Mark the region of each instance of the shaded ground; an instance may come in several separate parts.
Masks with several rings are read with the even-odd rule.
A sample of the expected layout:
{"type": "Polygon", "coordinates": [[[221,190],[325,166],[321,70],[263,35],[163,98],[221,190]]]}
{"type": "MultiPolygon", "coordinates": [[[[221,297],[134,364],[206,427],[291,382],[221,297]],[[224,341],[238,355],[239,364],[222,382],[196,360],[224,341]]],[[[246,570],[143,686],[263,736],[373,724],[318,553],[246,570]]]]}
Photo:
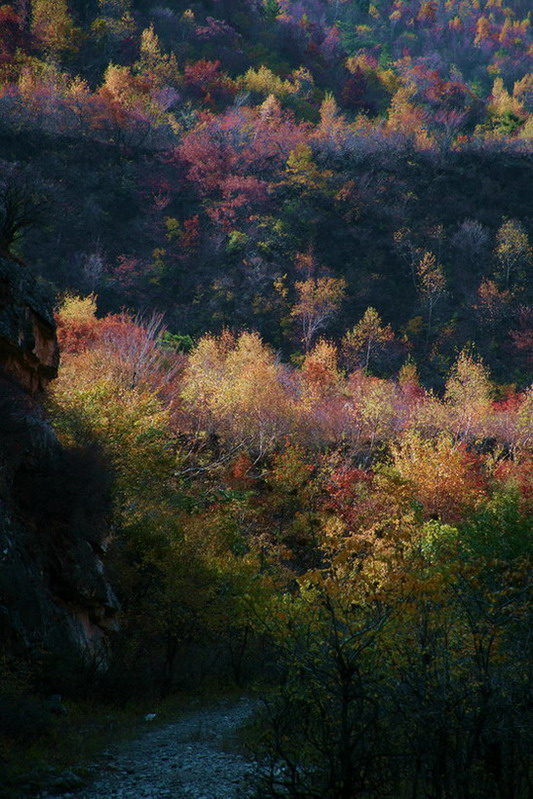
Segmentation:
{"type": "Polygon", "coordinates": [[[154,729],[149,729],[137,740],[103,753],[93,767],[95,780],[84,788],[68,784],[68,773],[59,792],[42,794],[48,798],[59,797],[75,799],[188,799],[236,799],[252,766],[232,743],[235,733],[251,714],[257,704],[251,698],[221,701],[214,706],[187,713],[177,721],[154,729]]]}

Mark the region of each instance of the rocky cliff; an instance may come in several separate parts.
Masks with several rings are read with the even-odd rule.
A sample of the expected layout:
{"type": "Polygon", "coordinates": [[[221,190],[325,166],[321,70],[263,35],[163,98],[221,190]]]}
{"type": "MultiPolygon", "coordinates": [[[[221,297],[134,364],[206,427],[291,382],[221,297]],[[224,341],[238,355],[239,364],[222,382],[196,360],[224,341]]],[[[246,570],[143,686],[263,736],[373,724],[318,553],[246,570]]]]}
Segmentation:
{"type": "Polygon", "coordinates": [[[0,650],[25,657],[88,655],[100,663],[104,662],[108,632],[116,623],[117,603],[105,576],[101,554],[108,527],[107,478],[95,452],[64,449],[54,434],[41,405],[42,394],[48,382],[56,376],[59,358],[51,307],[30,273],[21,265],[0,258],[0,650]]]}
{"type": "Polygon", "coordinates": [[[3,370],[32,393],[42,390],[57,374],[59,356],[52,310],[44,295],[27,269],[21,265],[0,257],[0,364],[3,370]]]}

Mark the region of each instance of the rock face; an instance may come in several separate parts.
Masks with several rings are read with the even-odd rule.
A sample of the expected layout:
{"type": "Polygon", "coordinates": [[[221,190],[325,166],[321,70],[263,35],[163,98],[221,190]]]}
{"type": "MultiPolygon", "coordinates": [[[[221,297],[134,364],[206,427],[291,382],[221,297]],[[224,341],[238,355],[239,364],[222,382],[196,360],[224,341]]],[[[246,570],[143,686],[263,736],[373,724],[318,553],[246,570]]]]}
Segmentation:
{"type": "Polygon", "coordinates": [[[106,579],[100,555],[108,527],[108,479],[96,452],[65,450],[56,437],[40,404],[42,391],[56,375],[59,358],[52,313],[36,283],[23,266],[0,259],[0,644],[8,653],[33,658],[63,658],[67,656],[90,656],[98,668],[105,664],[107,633],[116,624],[117,602],[106,579]]]}
{"type": "Polygon", "coordinates": [[[4,371],[13,376],[32,393],[42,390],[57,374],[59,355],[52,310],[27,269],[20,265],[0,257],[0,363],[4,371]]]}

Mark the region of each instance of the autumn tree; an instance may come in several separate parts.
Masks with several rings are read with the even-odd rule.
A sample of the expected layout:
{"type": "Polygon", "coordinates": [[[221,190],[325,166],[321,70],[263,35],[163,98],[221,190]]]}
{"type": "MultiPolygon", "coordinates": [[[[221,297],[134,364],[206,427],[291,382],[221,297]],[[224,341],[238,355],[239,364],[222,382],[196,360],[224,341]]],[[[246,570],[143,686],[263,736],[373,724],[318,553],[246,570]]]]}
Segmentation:
{"type": "Polygon", "coordinates": [[[235,349],[229,353],[226,361],[224,379],[219,388],[215,404],[227,421],[232,440],[245,443],[257,457],[262,457],[274,448],[284,433],[288,431],[288,424],[290,417],[290,400],[283,387],[283,367],[278,363],[274,354],[261,340],[257,334],[244,333],[239,337],[235,349]]]}
{"type": "Polygon", "coordinates": [[[495,134],[499,136],[503,136],[515,133],[524,122],[527,117],[527,113],[522,103],[518,98],[519,89],[511,95],[506,89],[502,78],[498,77],[494,82],[492,92],[488,106],[489,118],[495,134]]]}
{"type": "Polygon", "coordinates": [[[448,434],[442,433],[433,439],[424,438],[416,432],[408,432],[392,447],[393,463],[402,477],[410,482],[412,495],[422,506],[425,518],[435,518],[448,523],[458,521],[470,509],[477,507],[484,497],[485,483],[479,460],[475,455],[468,453],[464,446],[456,444],[448,434]]]}
{"type": "Polygon", "coordinates": [[[392,97],[388,111],[387,127],[392,131],[396,131],[415,140],[420,149],[425,149],[430,146],[431,140],[428,130],[429,126],[427,113],[423,107],[415,102],[415,93],[413,85],[399,87],[392,97]]]}
{"type": "Polygon", "coordinates": [[[532,257],[532,249],[526,232],[521,223],[516,220],[506,220],[499,229],[496,236],[497,242],[494,252],[497,260],[497,274],[503,283],[504,289],[508,289],[514,284],[519,284],[526,276],[526,272],[531,265],[532,257]]]}
{"type": "Polygon", "coordinates": [[[291,414],[290,398],[283,385],[284,369],[277,361],[274,354],[261,340],[257,334],[244,333],[232,344],[223,338],[204,337],[190,355],[188,368],[185,372],[182,396],[190,411],[193,419],[199,415],[199,419],[222,438],[230,454],[243,448],[249,451],[258,459],[274,449],[278,442],[289,429],[291,414]]]}
{"type": "Polygon", "coordinates": [[[397,403],[396,388],[393,382],[368,375],[359,370],[351,375],[347,387],[347,393],[350,399],[349,408],[350,408],[349,421],[346,427],[346,436],[355,450],[360,452],[366,450],[372,454],[375,446],[391,439],[395,435],[399,419],[397,403]]]}
{"type": "Polygon", "coordinates": [[[265,65],[261,65],[258,69],[250,68],[241,79],[241,84],[246,90],[263,97],[267,97],[271,95],[281,100],[295,91],[294,85],[289,80],[284,80],[274,73],[265,65]]]}
{"type": "Polygon", "coordinates": [[[418,264],[417,268],[418,288],[421,296],[427,308],[428,317],[427,326],[427,343],[429,341],[432,330],[432,323],[435,306],[442,298],[445,294],[446,290],[446,282],[442,267],[437,262],[436,256],[430,252],[425,252],[418,264]]]}
{"type": "Polygon", "coordinates": [[[312,343],[318,332],[324,329],[336,315],[344,299],[347,282],[343,278],[323,277],[314,278],[310,277],[303,281],[297,281],[295,285],[297,300],[291,310],[291,316],[300,329],[302,341],[307,352],[310,348],[312,343]]]}
{"type": "Polygon", "coordinates": [[[318,166],[313,156],[313,152],[309,144],[303,142],[298,144],[290,153],[287,159],[286,166],[287,183],[296,188],[304,195],[326,192],[328,188],[328,180],[332,174],[330,170],[321,170],[318,166]]]}
{"type": "Polygon", "coordinates": [[[77,353],[89,348],[97,339],[98,321],[96,317],[97,303],[94,293],[83,298],[72,294],[66,294],[63,298],[60,308],[56,314],[57,334],[58,342],[62,353],[77,353]]]}
{"type": "MultiPolygon", "coordinates": [[[[258,566],[255,556],[241,538],[238,520],[243,515],[242,500],[230,505],[196,501],[184,493],[183,454],[179,449],[173,398],[165,389],[175,376],[172,353],[160,346],[161,324],[139,323],[124,314],[95,319],[95,299],[67,296],[58,313],[59,329],[65,347],[60,376],[55,383],[50,405],[56,428],[65,446],[75,447],[96,440],[113,469],[114,481],[112,488],[114,535],[105,557],[122,605],[122,630],[108,679],[112,683],[114,670],[120,661],[121,680],[125,678],[129,688],[117,688],[119,695],[140,683],[144,693],[154,686],[162,693],[172,688],[178,656],[194,641],[228,645],[250,625],[252,597],[258,597],[258,566]]],[[[230,342],[219,346],[221,357],[228,356],[230,342]]],[[[243,387],[237,386],[237,401],[243,387]]]]}
{"type": "Polygon", "coordinates": [[[361,367],[368,371],[370,364],[379,354],[385,344],[393,340],[394,336],[390,325],[383,325],[381,318],[375,308],[368,307],[361,320],[349,331],[344,336],[342,342],[342,349],[344,357],[350,369],[361,367]]]}
{"type": "Polygon", "coordinates": [[[74,25],[66,0],[32,0],[32,31],[49,51],[55,55],[77,49],[76,39],[79,35],[79,31],[74,25]]]}
{"type": "Polygon", "coordinates": [[[336,146],[347,133],[346,121],[340,112],[333,93],[327,93],[320,107],[320,121],[317,127],[315,134],[320,141],[322,146],[327,143],[336,146]]]}
{"type": "MultiPolygon", "coordinates": [[[[166,83],[176,83],[179,77],[178,67],[174,53],[166,54],[163,52],[159,38],[152,25],[142,31],[140,42],[140,50],[139,59],[135,66],[139,72],[149,78],[157,85],[161,88],[166,83]]],[[[173,96],[177,100],[177,93],[173,96]]]]}
{"type": "Polygon", "coordinates": [[[486,278],[481,281],[478,291],[478,298],[474,307],[479,315],[480,323],[490,328],[495,328],[505,317],[508,314],[512,299],[512,292],[508,289],[500,290],[494,281],[486,278]]]}
{"type": "Polygon", "coordinates": [[[307,442],[319,446],[325,442],[333,442],[342,440],[347,422],[345,394],[345,382],[339,369],[337,347],[330,342],[319,340],[306,354],[299,371],[294,377],[298,393],[296,424],[296,430],[302,433],[307,442]]]}
{"type": "Polygon", "coordinates": [[[468,440],[476,433],[482,433],[490,410],[490,401],[491,391],[488,373],[482,362],[474,357],[468,350],[463,350],[453,367],[446,383],[444,399],[444,403],[449,415],[451,428],[456,436],[462,440],[468,440]]]}

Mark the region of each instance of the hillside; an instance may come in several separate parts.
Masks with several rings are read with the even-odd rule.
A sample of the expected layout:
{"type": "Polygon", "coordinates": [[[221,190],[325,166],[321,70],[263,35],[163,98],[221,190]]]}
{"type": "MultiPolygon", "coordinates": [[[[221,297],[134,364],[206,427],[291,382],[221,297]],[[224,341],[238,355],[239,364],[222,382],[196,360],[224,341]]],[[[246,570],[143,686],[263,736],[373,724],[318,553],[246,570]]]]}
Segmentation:
{"type": "MultiPolygon", "coordinates": [[[[0,663],[0,762],[9,773],[65,729],[74,727],[80,706],[105,714],[202,688],[259,685],[266,701],[246,733],[256,761],[249,794],[261,799],[531,799],[531,580],[533,476],[532,198],[533,62],[529,8],[525,0],[221,0],[153,5],[147,0],[18,0],[0,8],[0,356],[5,373],[0,388],[3,633],[0,663]],[[30,707],[42,721],[30,731],[17,709],[30,707]]],[[[137,772],[120,794],[135,799],[137,772]]],[[[179,790],[203,790],[198,774],[179,790]]]]}
{"type": "Polygon", "coordinates": [[[287,356],[300,342],[291,322],[291,310],[299,299],[299,282],[331,276],[346,283],[338,314],[322,330],[337,339],[373,306],[401,340],[393,369],[408,352],[418,358],[426,379],[439,386],[459,349],[473,341],[501,383],[527,384],[531,330],[531,138],[532,44],[526,3],[404,2],[223,2],[153,6],[145,2],[66,3],[35,0],[32,6],[4,6],[0,23],[2,75],[0,156],[3,160],[4,203],[22,207],[22,227],[10,234],[4,225],[3,240],[61,292],[96,293],[103,313],[123,309],[163,312],[171,333],[196,336],[227,327],[256,329],[287,356]],[[440,290],[429,291],[420,264],[433,256],[440,290]]]}

